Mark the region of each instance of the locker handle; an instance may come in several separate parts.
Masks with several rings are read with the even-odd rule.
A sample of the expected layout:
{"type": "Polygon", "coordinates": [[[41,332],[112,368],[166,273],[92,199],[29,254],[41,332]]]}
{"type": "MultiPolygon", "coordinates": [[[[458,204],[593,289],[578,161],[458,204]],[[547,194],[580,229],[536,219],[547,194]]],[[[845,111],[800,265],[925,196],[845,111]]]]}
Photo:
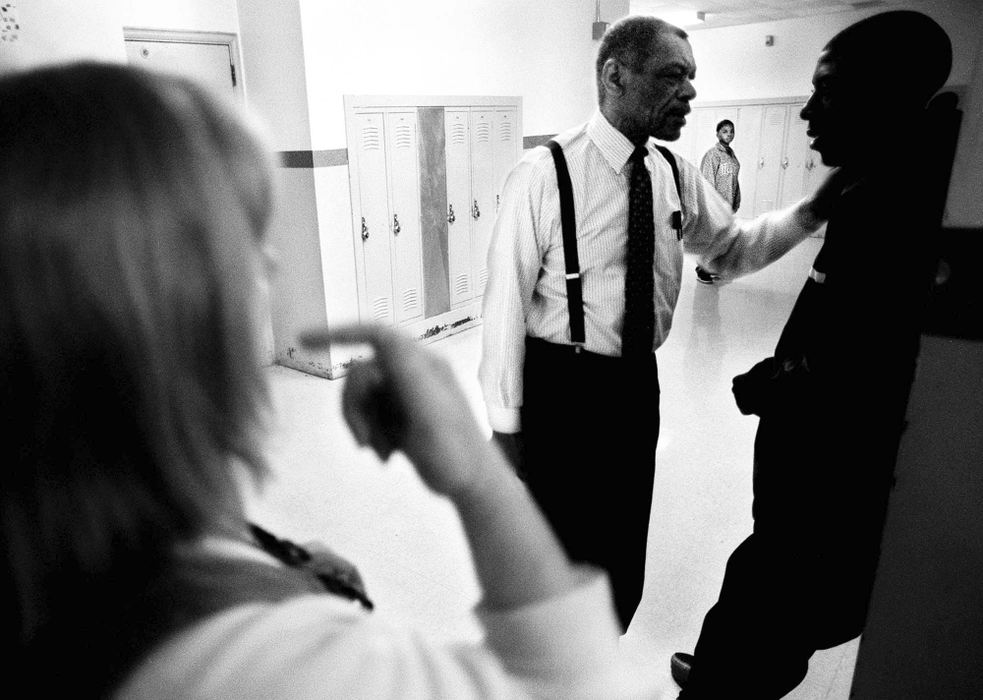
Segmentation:
{"type": "Polygon", "coordinates": [[[811,159],[805,164],[805,168],[810,171],[815,167],[815,165],[813,159],[811,159]]]}
{"type": "Polygon", "coordinates": [[[498,194],[496,194],[496,213],[500,205],[500,195],[498,194]]]}
{"type": "Polygon", "coordinates": [[[764,168],[765,164],[765,160],[763,156],[759,161],[758,167],[760,168],[758,169],[764,168]]]}
{"type": "Polygon", "coordinates": [[[398,215],[394,214],[393,229],[393,234],[396,235],[400,234],[401,228],[398,219],[398,215]]]}
{"type": "Polygon", "coordinates": [[[789,165],[789,158],[786,156],[783,160],[781,167],[786,170],[789,165]]]}
{"type": "Polygon", "coordinates": [[[447,220],[448,222],[449,223],[453,224],[456,220],[452,204],[449,204],[449,212],[447,220]]]}
{"type": "Polygon", "coordinates": [[[474,219],[480,218],[480,210],[476,198],[474,201],[472,213],[474,219]]]}
{"type": "Polygon", "coordinates": [[[366,224],[366,220],[363,216],[361,219],[361,237],[363,241],[367,240],[369,237],[369,230],[366,224]]]}

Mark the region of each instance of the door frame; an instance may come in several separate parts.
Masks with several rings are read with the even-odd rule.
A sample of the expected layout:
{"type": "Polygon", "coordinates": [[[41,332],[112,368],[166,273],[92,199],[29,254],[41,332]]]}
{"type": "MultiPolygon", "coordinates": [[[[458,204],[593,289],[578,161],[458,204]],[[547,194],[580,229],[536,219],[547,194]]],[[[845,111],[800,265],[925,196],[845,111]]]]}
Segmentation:
{"type": "Polygon", "coordinates": [[[238,39],[237,35],[233,33],[184,30],[173,30],[131,27],[123,27],[124,44],[127,40],[166,43],[204,44],[224,45],[228,48],[233,76],[233,92],[236,100],[241,104],[245,104],[245,85],[238,39]]]}

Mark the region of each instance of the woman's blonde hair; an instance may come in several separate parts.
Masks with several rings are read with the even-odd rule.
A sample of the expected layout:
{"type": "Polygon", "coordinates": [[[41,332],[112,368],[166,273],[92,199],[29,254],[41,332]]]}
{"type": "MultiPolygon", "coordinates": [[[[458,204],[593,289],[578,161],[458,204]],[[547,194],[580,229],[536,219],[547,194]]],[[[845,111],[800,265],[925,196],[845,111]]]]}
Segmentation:
{"type": "Polygon", "coordinates": [[[7,633],[28,662],[111,628],[107,610],[161,566],[174,542],[195,537],[239,509],[236,463],[261,476],[261,417],[266,396],[254,314],[265,227],[271,208],[271,171],[266,152],[231,109],[191,82],[116,65],[81,63],[10,75],[0,80],[0,390],[4,423],[0,488],[7,633]]]}

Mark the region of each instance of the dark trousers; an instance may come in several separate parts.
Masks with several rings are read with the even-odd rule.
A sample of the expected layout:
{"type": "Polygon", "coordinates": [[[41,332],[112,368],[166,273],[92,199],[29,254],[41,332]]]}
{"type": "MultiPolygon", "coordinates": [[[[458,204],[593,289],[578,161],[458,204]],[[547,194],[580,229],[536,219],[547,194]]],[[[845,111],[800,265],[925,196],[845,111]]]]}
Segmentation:
{"type": "Polygon", "coordinates": [[[659,385],[655,355],[638,362],[603,356],[530,338],[526,343],[522,429],[525,446],[524,480],[573,561],[589,562],[607,570],[612,585],[617,613],[626,630],[642,595],[659,423],[659,385]]]}
{"type": "Polygon", "coordinates": [[[851,641],[862,633],[875,573],[897,441],[896,419],[851,414],[846,407],[834,408],[806,399],[788,409],[761,419],[755,441],[754,495],[754,532],[737,547],[728,560],[717,603],[706,614],[694,654],[695,659],[681,699],[724,698],[741,693],[763,700],[780,699],[803,681],[813,652],[851,641]],[[810,432],[838,437],[817,440],[810,432]]]}
{"type": "Polygon", "coordinates": [[[772,538],[755,533],[742,542],[729,558],[718,601],[706,614],[688,681],[678,698],[687,700],[734,697],[736,692],[764,700],[782,698],[802,681],[808,671],[808,661],[816,650],[829,648],[858,637],[862,632],[873,575],[870,557],[847,557],[844,552],[829,552],[796,546],[785,537],[772,538]]]}

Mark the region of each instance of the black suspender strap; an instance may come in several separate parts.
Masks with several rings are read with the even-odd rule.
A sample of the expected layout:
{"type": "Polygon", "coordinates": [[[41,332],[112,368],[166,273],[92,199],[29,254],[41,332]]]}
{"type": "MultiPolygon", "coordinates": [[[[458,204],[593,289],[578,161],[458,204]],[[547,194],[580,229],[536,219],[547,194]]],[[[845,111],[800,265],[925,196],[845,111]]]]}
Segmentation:
{"type": "Polygon", "coordinates": [[[556,141],[550,140],[546,144],[553,156],[557,175],[566,273],[566,281],[571,340],[574,344],[583,345],[585,340],[582,288],[577,247],[575,213],[571,181],[562,149],[556,141]]]}
{"type": "MultiPolygon", "coordinates": [[[[582,346],[585,340],[582,287],[576,238],[576,225],[572,186],[562,147],[555,140],[550,139],[546,144],[552,155],[557,173],[566,274],[567,297],[570,322],[571,342],[582,346]]],[[[670,164],[678,197],[681,204],[682,198],[678,165],[673,155],[666,147],[655,144],[656,148],[670,164]]],[[[678,240],[682,240],[682,212],[678,210],[672,213],[672,226],[676,231],[678,240]]]]}
{"type": "MultiPolygon", "coordinates": [[[[675,185],[680,202],[682,204],[682,199],[679,173],[678,166],[675,159],[669,149],[658,144],[654,144],[656,148],[670,164],[672,171],[675,185]]],[[[677,210],[672,213],[672,225],[677,234],[677,240],[681,240],[683,235],[682,232],[682,216],[681,211],[677,210]]]]}

